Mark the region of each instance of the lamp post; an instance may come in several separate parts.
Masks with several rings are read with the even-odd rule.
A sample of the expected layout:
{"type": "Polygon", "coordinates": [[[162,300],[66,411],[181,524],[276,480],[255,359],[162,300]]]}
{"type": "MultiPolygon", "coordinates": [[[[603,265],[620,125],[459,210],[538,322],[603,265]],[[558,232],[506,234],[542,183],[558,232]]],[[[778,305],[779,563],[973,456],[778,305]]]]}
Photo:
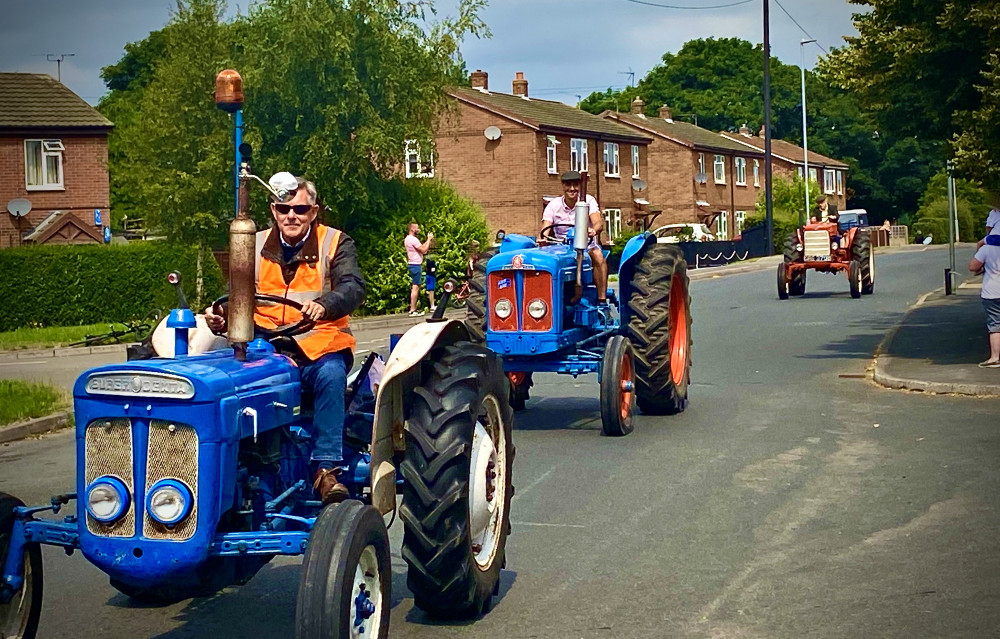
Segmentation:
{"type": "Polygon", "coordinates": [[[805,89],[804,44],[815,43],[816,39],[802,39],[800,42],[800,61],[801,83],[801,99],[804,163],[803,174],[805,190],[805,208],[803,213],[800,217],[800,225],[804,225],[808,217],[808,213],[810,205],[809,192],[809,175],[808,156],[807,133],[806,96],[805,89]]]}
{"type": "Polygon", "coordinates": [[[764,122],[765,198],[765,215],[767,255],[772,255],[774,251],[773,232],[772,165],[771,110],[770,79],[769,7],[769,0],[763,0],[763,66],[764,122]]]}

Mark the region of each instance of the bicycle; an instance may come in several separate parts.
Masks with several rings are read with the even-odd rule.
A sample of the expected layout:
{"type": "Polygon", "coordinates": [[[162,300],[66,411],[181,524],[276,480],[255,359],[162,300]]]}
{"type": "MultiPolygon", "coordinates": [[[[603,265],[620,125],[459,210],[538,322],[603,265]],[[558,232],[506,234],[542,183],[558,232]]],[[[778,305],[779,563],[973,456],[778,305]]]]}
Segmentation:
{"type": "Polygon", "coordinates": [[[143,318],[130,320],[121,324],[123,329],[117,329],[114,322],[108,325],[109,329],[107,333],[85,335],[83,340],[67,344],[71,347],[82,346],[91,346],[122,343],[122,338],[131,335],[145,337],[159,321],[161,317],[161,311],[154,309],[143,318]]]}

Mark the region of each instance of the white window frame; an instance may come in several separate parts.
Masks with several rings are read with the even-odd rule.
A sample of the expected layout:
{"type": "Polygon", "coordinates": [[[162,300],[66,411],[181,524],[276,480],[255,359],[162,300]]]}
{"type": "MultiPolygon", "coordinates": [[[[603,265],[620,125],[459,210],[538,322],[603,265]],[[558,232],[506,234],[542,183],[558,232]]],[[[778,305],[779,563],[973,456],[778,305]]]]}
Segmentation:
{"type": "Polygon", "coordinates": [[[843,194],[843,188],[844,178],[843,180],[844,175],[843,171],[836,171],[837,194],[843,194]]]}
{"type": "Polygon", "coordinates": [[[433,154],[431,154],[427,162],[422,162],[422,156],[419,143],[415,140],[406,140],[405,145],[405,153],[404,157],[406,178],[430,178],[434,176],[434,163],[433,154]],[[429,171],[425,169],[428,163],[430,167],[429,171]]]}
{"type": "Polygon", "coordinates": [[[613,241],[621,235],[621,209],[613,208],[607,208],[603,212],[605,223],[605,230],[607,233],[610,240],[613,241]]]}
{"type": "Polygon", "coordinates": [[[699,173],[703,175],[707,175],[705,167],[705,153],[698,153],[698,159],[699,173]]]}
{"type": "Polygon", "coordinates": [[[735,227],[736,235],[741,235],[746,215],[745,211],[735,211],[735,227]]]}
{"type": "Polygon", "coordinates": [[[735,181],[736,185],[746,186],[746,159],[742,157],[736,157],[734,162],[735,166],[735,181]]]}
{"type": "Polygon", "coordinates": [[[51,190],[64,190],[63,153],[66,149],[60,139],[24,139],[25,179],[26,190],[30,191],[51,190]],[[36,148],[40,161],[40,172],[35,183],[31,183],[31,171],[29,167],[29,145],[36,148]],[[57,177],[56,181],[50,181],[47,168],[49,158],[55,160],[57,177]]]}
{"type": "Polygon", "coordinates": [[[835,181],[835,171],[831,169],[824,169],[824,182],[823,186],[825,194],[833,194],[836,188],[835,181]]]}
{"type": "Polygon", "coordinates": [[[760,164],[759,160],[755,159],[753,167],[754,184],[755,188],[760,186],[760,164]]]}
{"type": "Polygon", "coordinates": [[[639,145],[631,145],[632,169],[632,178],[640,178],[639,164],[640,156],[639,149],[639,145]]]}
{"type": "Polygon", "coordinates": [[[728,211],[723,210],[718,217],[718,228],[717,239],[722,240],[729,240],[728,229],[728,211]]]}
{"type": "Polygon", "coordinates": [[[798,177],[801,179],[802,179],[804,175],[804,170],[801,166],[797,168],[798,177]]]}
{"type": "Polygon", "coordinates": [[[604,161],[604,175],[607,177],[620,177],[620,152],[618,143],[605,142],[603,145],[604,161]]]}
{"type": "Polygon", "coordinates": [[[726,184],[725,173],[725,156],[723,155],[715,154],[713,166],[714,168],[714,182],[717,184],[726,184]]]}
{"type": "Polygon", "coordinates": [[[570,139],[570,170],[578,171],[582,173],[588,171],[588,147],[586,139],[576,138],[570,139]]]}
{"type": "Polygon", "coordinates": [[[547,172],[550,174],[558,174],[557,165],[557,154],[556,145],[559,143],[554,136],[548,134],[547,139],[546,157],[547,163],[547,172]]]}

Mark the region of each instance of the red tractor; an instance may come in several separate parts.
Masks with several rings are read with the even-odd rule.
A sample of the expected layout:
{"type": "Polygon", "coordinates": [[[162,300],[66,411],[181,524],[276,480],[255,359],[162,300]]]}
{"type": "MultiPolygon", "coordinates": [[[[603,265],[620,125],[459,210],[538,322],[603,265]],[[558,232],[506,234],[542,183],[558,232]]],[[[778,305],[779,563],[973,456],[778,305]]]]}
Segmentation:
{"type": "Polygon", "coordinates": [[[811,269],[827,273],[847,272],[851,298],[859,298],[864,294],[870,294],[874,291],[875,265],[870,234],[855,222],[824,221],[808,224],[789,235],[784,244],[784,261],[778,265],[777,276],[778,297],[783,300],[793,296],[804,295],[806,288],[806,272],[811,269]]]}

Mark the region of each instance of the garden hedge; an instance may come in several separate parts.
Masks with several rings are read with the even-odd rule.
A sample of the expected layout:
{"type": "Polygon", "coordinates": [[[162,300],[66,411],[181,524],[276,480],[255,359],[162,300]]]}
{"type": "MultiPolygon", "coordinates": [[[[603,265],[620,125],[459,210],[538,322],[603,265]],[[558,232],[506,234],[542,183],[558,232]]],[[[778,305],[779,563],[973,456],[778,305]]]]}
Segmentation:
{"type": "Polygon", "coordinates": [[[203,289],[201,300],[196,300],[196,280],[199,248],[156,242],[134,242],[126,245],[32,246],[0,251],[0,332],[27,326],[62,326],[124,321],[144,317],[153,309],[167,310],[176,306],[176,297],[165,277],[171,270],[182,272],[184,291],[192,305],[213,299],[226,289],[225,279],[210,251],[203,252],[203,289]]]}

